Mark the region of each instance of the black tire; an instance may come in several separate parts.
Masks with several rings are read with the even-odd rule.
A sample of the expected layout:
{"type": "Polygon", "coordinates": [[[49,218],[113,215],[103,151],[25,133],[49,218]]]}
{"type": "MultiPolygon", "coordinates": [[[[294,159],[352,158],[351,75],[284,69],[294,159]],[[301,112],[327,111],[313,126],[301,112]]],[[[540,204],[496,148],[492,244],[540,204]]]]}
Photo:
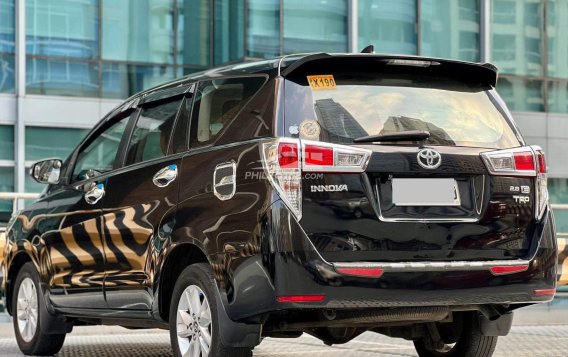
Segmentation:
{"type": "MultiPolygon", "coordinates": [[[[220,297],[214,285],[215,281],[211,270],[208,264],[198,263],[190,266],[183,270],[178,278],[173,291],[170,307],[169,318],[171,343],[174,356],[181,357],[182,353],[178,342],[177,325],[178,305],[184,291],[192,285],[199,287],[207,300],[208,301],[211,315],[211,325],[212,337],[208,357],[247,357],[252,356],[252,348],[244,347],[235,347],[225,346],[220,336],[221,331],[219,311],[217,307],[220,302],[220,297]]],[[[223,329],[228,328],[223,325],[223,329]]]]}
{"type": "Polygon", "coordinates": [[[17,277],[12,296],[12,308],[14,329],[17,342],[20,349],[25,355],[44,356],[50,356],[59,352],[65,340],[66,334],[46,334],[41,331],[41,322],[42,318],[41,314],[46,310],[41,308],[40,304],[44,304],[43,299],[40,295],[40,287],[38,274],[32,262],[27,262],[21,269],[17,277]],[[29,278],[34,285],[37,305],[37,322],[31,339],[22,337],[19,326],[19,321],[22,322],[18,316],[18,295],[23,281],[29,282],[29,278]]]}
{"type": "Polygon", "coordinates": [[[456,330],[461,329],[461,333],[450,350],[446,351],[435,350],[428,347],[424,340],[420,340],[414,341],[415,348],[420,357],[491,357],[495,350],[498,338],[497,336],[484,336],[481,331],[477,318],[475,314],[466,314],[463,318],[458,320],[463,326],[455,326],[456,330]]]}

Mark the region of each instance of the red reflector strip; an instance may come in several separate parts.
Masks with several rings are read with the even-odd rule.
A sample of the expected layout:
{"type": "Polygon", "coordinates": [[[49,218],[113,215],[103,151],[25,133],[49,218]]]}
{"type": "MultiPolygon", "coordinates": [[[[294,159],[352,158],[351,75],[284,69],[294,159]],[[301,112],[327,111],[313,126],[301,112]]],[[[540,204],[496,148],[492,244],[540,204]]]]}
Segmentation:
{"type": "Polygon", "coordinates": [[[290,303],[290,302],[294,303],[315,302],[320,302],[324,300],[326,296],[322,295],[292,295],[290,296],[281,296],[277,297],[277,301],[281,303],[290,303]]]}
{"type": "Polygon", "coordinates": [[[340,273],[346,275],[348,275],[366,277],[371,277],[378,278],[382,276],[384,272],[384,269],[376,268],[359,268],[343,267],[339,267],[335,269],[340,273]]]}
{"type": "Polygon", "coordinates": [[[518,153],[514,153],[515,169],[518,170],[528,171],[535,170],[534,159],[533,154],[530,152],[516,152],[518,153]]]}
{"type": "Polygon", "coordinates": [[[491,273],[494,275],[502,275],[515,273],[525,271],[528,269],[528,265],[517,265],[513,266],[494,266],[490,268],[491,273]]]}
{"type": "Polygon", "coordinates": [[[541,296],[548,295],[553,295],[556,293],[556,289],[541,289],[539,290],[534,290],[534,294],[537,295],[541,296]]]}

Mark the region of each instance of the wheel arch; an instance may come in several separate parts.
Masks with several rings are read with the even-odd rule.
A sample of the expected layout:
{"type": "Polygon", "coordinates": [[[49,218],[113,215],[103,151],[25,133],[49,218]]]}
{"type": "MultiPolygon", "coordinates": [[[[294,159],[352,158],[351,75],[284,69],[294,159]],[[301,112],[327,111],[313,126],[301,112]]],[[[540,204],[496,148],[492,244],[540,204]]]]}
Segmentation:
{"type": "Polygon", "coordinates": [[[12,316],[12,305],[13,287],[19,273],[23,266],[27,263],[33,261],[30,255],[24,251],[20,251],[12,258],[8,267],[6,278],[6,292],[5,290],[6,298],[6,305],[5,307],[7,312],[12,316]]]}
{"type": "Polygon", "coordinates": [[[167,256],[164,263],[158,278],[158,301],[159,315],[162,320],[168,322],[169,320],[169,313],[172,293],[178,277],[187,266],[197,263],[210,263],[205,253],[196,245],[190,243],[186,243],[175,246],[167,256]]]}

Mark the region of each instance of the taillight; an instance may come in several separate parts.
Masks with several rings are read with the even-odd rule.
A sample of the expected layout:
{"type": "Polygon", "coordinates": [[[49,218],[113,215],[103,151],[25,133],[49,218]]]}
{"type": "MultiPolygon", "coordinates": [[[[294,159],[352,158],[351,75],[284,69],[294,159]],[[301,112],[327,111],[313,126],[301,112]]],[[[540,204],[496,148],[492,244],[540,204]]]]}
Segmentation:
{"type": "Polygon", "coordinates": [[[297,143],[291,143],[281,142],[278,146],[278,162],[280,167],[284,169],[297,169],[299,166],[299,160],[298,147],[297,143]]]}
{"type": "Polygon", "coordinates": [[[321,142],[302,140],[302,170],[305,172],[327,172],[350,173],[360,173],[365,171],[367,165],[372,152],[370,150],[342,145],[321,142]]]}
{"type": "Polygon", "coordinates": [[[528,151],[530,152],[521,152],[513,153],[513,156],[515,164],[515,170],[520,171],[531,171],[531,172],[535,170],[535,166],[534,157],[532,151],[528,151]]]}
{"type": "Polygon", "coordinates": [[[537,146],[532,146],[536,156],[537,169],[536,167],[537,174],[536,191],[536,208],[535,215],[538,220],[541,219],[546,209],[548,203],[549,195],[547,187],[547,168],[545,155],[541,148],[537,146]]]}
{"type": "Polygon", "coordinates": [[[300,145],[298,140],[290,139],[283,139],[263,144],[263,163],[268,179],[280,195],[285,204],[290,208],[299,221],[301,217],[301,172],[299,166],[300,161],[299,150],[300,145]]]}
{"type": "Polygon", "coordinates": [[[302,204],[301,172],[311,172],[364,173],[372,152],[372,151],[360,148],[315,141],[307,141],[295,139],[282,138],[263,144],[263,164],[269,180],[279,193],[283,201],[291,210],[298,220],[302,218],[302,204]]]}
{"type": "Polygon", "coordinates": [[[494,175],[523,176],[536,176],[534,153],[530,147],[521,147],[523,148],[518,148],[487,152],[481,154],[490,173],[494,175]]]}
{"type": "Polygon", "coordinates": [[[304,145],[304,164],[312,166],[321,166],[330,167],[334,165],[334,153],[333,148],[329,147],[325,147],[314,145],[304,145]]]}
{"type": "Polygon", "coordinates": [[[536,177],[535,190],[535,217],[537,220],[541,219],[548,202],[547,177],[547,169],[545,156],[541,148],[537,146],[531,146],[529,147],[524,147],[509,149],[487,152],[481,154],[487,168],[491,175],[521,176],[536,177]]]}
{"type": "Polygon", "coordinates": [[[537,156],[538,172],[541,173],[547,173],[547,166],[545,156],[542,150],[539,149],[541,148],[535,148],[535,151],[537,156]]]}

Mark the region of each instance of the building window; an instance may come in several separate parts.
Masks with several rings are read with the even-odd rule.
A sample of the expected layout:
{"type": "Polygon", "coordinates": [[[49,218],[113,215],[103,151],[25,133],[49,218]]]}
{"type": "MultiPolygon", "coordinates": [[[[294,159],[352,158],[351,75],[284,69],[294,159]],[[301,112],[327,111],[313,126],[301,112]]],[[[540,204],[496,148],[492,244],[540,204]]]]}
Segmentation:
{"type": "Polygon", "coordinates": [[[247,56],[255,58],[269,58],[278,56],[280,53],[280,0],[248,0],[248,17],[247,31],[248,35],[247,42],[247,56]]]}
{"type": "Polygon", "coordinates": [[[14,0],[0,0],[0,93],[13,93],[15,86],[15,25],[14,0]]]}
{"type": "Polygon", "coordinates": [[[543,76],[542,53],[544,49],[543,40],[542,22],[543,2],[539,0],[524,0],[520,1],[504,0],[494,0],[492,8],[492,61],[499,68],[501,73],[528,76],[543,76]]]}
{"type": "Polygon", "coordinates": [[[295,0],[285,0],[283,3],[284,7],[283,22],[283,29],[284,53],[327,52],[347,52],[347,0],[319,0],[315,1],[295,0]]]}
{"type": "Polygon", "coordinates": [[[549,112],[564,113],[564,114],[568,113],[568,81],[564,80],[557,81],[548,81],[548,96],[547,100],[549,112]]]}
{"type": "Polygon", "coordinates": [[[480,22],[479,0],[421,0],[421,55],[456,59],[475,62],[479,61],[479,49],[480,45],[479,40],[480,22]]]}
{"type": "Polygon", "coordinates": [[[26,50],[28,55],[37,56],[59,57],[89,59],[97,59],[99,50],[98,25],[98,0],[84,0],[80,1],[64,0],[26,0],[26,50]]]}
{"type": "Polygon", "coordinates": [[[97,97],[99,91],[98,66],[96,62],[89,62],[57,58],[38,58],[28,55],[26,63],[26,88],[28,94],[93,97],[97,97]]]}
{"type": "MultiPolygon", "coordinates": [[[[568,79],[568,62],[566,59],[568,56],[568,37],[565,30],[568,29],[568,2],[563,0],[547,0],[547,23],[548,69],[548,76],[551,77],[568,79]]],[[[567,112],[565,106],[563,112],[567,112]]]]}
{"type": "Polygon", "coordinates": [[[244,57],[244,0],[233,0],[229,1],[223,0],[215,0],[215,13],[214,42],[215,46],[214,51],[215,56],[214,63],[216,65],[224,63],[236,61],[244,57]]]}
{"type": "Polygon", "coordinates": [[[14,160],[14,127],[11,125],[0,125],[0,160],[14,160]]]}
{"type": "Polygon", "coordinates": [[[498,92],[505,101],[511,111],[521,111],[540,112],[544,111],[543,81],[537,80],[525,80],[525,79],[508,76],[505,77],[501,76],[498,81],[497,88],[498,92]]]}
{"type": "MultiPolygon", "coordinates": [[[[14,167],[0,167],[0,192],[14,192],[14,167]]],[[[12,213],[12,201],[6,200],[0,200],[0,221],[4,221],[6,220],[1,218],[7,218],[10,216],[1,213],[5,212],[12,213]]]]}
{"type": "Polygon", "coordinates": [[[26,0],[26,37],[27,65],[26,82],[27,92],[31,94],[41,94],[75,96],[98,96],[98,84],[97,60],[99,56],[98,5],[98,0],[73,1],[69,0],[26,0]]]}
{"type": "Polygon", "coordinates": [[[174,78],[173,66],[159,65],[136,65],[125,63],[103,63],[102,84],[102,97],[107,98],[117,98],[115,99],[125,98],[132,94],[164,83],[174,78]]]}
{"type": "Polygon", "coordinates": [[[211,6],[208,0],[177,0],[177,63],[192,66],[200,66],[204,68],[210,66],[211,60],[211,6]]]}
{"type": "Polygon", "coordinates": [[[416,0],[399,0],[395,2],[387,0],[360,0],[358,13],[359,31],[359,37],[358,41],[361,48],[373,44],[377,52],[386,53],[409,54],[417,54],[416,11],[416,0]]]}
{"type": "Polygon", "coordinates": [[[88,131],[83,129],[60,128],[44,127],[26,127],[25,134],[25,143],[26,141],[25,153],[26,161],[33,162],[48,158],[57,158],[65,160],[68,156],[84,137],[88,131]]]}
{"type": "Polygon", "coordinates": [[[116,1],[112,0],[102,0],[102,59],[107,60],[144,63],[154,63],[173,64],[174,42],[173,1],[129,0],[116,1]]]}

